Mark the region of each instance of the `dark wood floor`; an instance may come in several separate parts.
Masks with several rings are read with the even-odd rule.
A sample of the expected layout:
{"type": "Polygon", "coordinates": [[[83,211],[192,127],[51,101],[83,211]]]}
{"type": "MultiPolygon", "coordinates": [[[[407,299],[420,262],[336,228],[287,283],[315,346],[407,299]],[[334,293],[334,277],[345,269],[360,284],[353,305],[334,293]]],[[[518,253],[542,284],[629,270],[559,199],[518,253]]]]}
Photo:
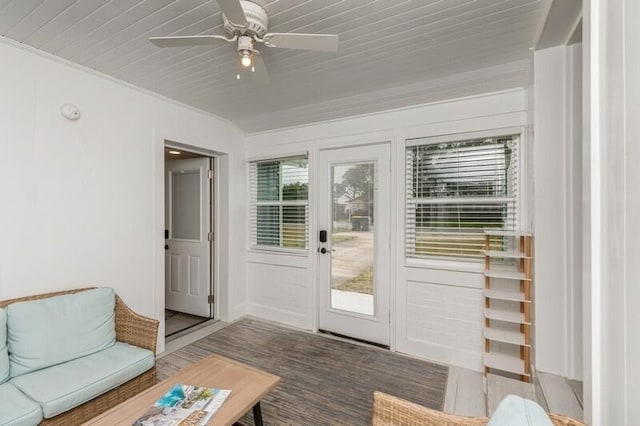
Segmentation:
{"type": "MultiPolygon", "coordinates": [[[[217,353],[275,374],[282,378],[280,385],[261,402],[265,425],[370,425],[372,410],[372,397],[374,390],[380,390],[435,409],[442,409],[448,373],[447,367],[394,354],[382,349],[354,344],[251,319],[243,319],[177,351],[158,360],[158,376],[161,381],[186,366],[212,353],[217,353]]],[[[241,421],[245,425],[253,425],[252,413],[248,413],[241,421]]]]}

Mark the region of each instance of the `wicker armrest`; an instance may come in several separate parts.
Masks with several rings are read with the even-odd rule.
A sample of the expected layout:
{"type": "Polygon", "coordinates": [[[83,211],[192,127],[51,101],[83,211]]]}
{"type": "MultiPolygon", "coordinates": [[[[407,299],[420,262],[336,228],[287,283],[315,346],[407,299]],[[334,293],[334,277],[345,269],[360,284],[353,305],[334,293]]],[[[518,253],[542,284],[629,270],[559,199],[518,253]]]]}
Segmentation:
{"type": "Polygon", "coordinates": [[[115,309],[116,323],[116,340],[149,350],[156,353],[157,335],[159,324],[157,320],[142,316],[131,310],[122,300],[119,296],[116,296],[116,305],[115,309]]]}
{"type": "Polygon", "coordinates": [[[444,413],[440,411],[435,410],[377,391],[374,394],[373,418],[372,423],[373,426],[454,426],[481,425],[486,425],[489,420],[485,417],[467,417],[444,413]]]}
{"type": "MultiPolygon", "coordinates": [[[[377,426],[457,426],[486,425],[489,419],[485,417],[470,417],[450,414],[427,408],[417,404],[377,391],[374,394],[374,401],[372,425],[377,426]]],[[[549,418],[555,426],[587,426],[579,421],[568,417],[555,414],[549,414],[549,418]]]]}
{"type": "Polygon", "coordinates": [[[572,418],[560,415],[554,414],[549,414],[549,416],[554,426],[587,426],[583,422],[576,420],[572,418]]]}

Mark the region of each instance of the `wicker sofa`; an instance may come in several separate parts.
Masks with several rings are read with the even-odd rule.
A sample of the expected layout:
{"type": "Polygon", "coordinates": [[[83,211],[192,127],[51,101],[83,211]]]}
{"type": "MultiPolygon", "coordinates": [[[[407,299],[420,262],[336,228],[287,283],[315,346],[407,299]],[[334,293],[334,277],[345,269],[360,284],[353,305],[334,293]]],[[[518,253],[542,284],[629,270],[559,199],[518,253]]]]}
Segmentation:
{"type": "MultiPolygon", "coordinates": [[[[109,313],[112,305],[114,313],[110,317],[110,322],[99,325],[109,329],[115,322],[115,334],[113,328],[109,332],[112,339],[111,347],[121,348],[127,351],[136,351],[146,354],[144,359],[145,365],[127,366],[127,375],[121,374],[122,368],[118,373],[103,380],[99,385],[104,388],[102,393],[88,400],[80,400],[86,395],[74,397],[78,404],[63,412],[52,416],[47,416],[46,411],[43,404],[19,386],[16,380],[29,374],[15,377],[19,372],[14,372],[14,354],[12,354],[12,342],[17,346],[11,335],[11,313],[27,306],[21,302],[28,302],[49,300],[41,303],[50,303],[42,309],[50,313],[52,308],[64,298],[75,297],[86,297],[99,289],[84,288],[80,289],[44,294],[10,300],[0,301],[0,312],[5,316],[5,329],[0,331],[0,336],[7,338],[7,343],[0,341],[0,357],[4,349],[4,357],[11,360],[11,375],[7,369],[4,379],[0,367],[0,387],[17,388],[29,397],[38,405],[42,405],[41,424],[66,425],[79,424],[103,412],[136,394],[155,384],[156,380],[155,355],[158,325],[158,321],[137,314],[127,307],[123,301],[110,289],[112,295],[109,308],[101,308],[109,313]],[[125,376],[126,382],[117,382],[118,378],[122,381],[125,376]],[[140,374],[136,372],[143,369],[147,369],[140,374]],[[17,303],[21,304],[10,308],[10,306],[17,303]],[[138,374],[133,378],[129,377],[138,374]]],[[[106,362],[132,362],[120,360],[121,355],[112,351],[104,355],[106,362]]],[[[35,373],[59,367],[65,364],[73,366],[74,359],[66,363],[61,363],[40,369],[35,368],[35,373]]],[[[24,418],[8,423],[20,425],[33,423],[33,416],[29,419],[24,418]]],[[[71,313],[71,317],[76,311],[84,309],[85,314],[92,309],[85,307],[72,306],[67,308],[71,313]]],[[[71,374],[68,382],[87,380],[82,378],[75,377],[71,374]]],[[[2,410],[11,410],[7,403],[4,407],[0,408],[0,418],[2,418],[2,410]]],[[[39,344],[36,348],[44,347],[46,352],[46,344],[39,344]]],[[[95,366],[91,366],[91,371],[95,371],[95,366]]],[[[92,383],[94,392],[97,386],[92,383]]],[[[89,354],[86,359],[95,354],[89,354]]],[[[27,355],[32,358],[32,353],[27,355]]],[[[109,351],[109,347],[103,351],[109,351]]]]}
{"type": "MultiPolygon", "coordinates": [[[[374,392],[374,401],[372,426],[464,426],[487,425],[489,419],[485,417],[470,417],[450,414],[435,410],[380,392],[374,392]]],[[[554,426],[585,426],[582,422],[563,416],[552,414],[548,414],[554,426]]]]}

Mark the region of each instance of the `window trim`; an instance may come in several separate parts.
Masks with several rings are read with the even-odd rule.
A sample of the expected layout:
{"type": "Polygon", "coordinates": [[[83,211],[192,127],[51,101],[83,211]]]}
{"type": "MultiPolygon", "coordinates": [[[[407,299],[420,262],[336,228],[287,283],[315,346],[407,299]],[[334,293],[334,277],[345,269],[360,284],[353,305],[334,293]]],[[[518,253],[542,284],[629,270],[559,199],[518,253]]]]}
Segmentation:
{"type": "MultiPolygon", "coordinates": [[[[311,164],[309,160],[309,152],[298,152],[287,155],[257,157],[247,160],[248,204],[248,248],[249,252],[258,253],[285,254],[299,256],[307,256],[309,252],[310,240],[310,196],[311,164]],[[301,159],[303,158],[307,160],[308,175],[307,182],[307,200],[282,200],[282,193],[279,193],[280,200],[259,201],[254,198],[251,171],[254,164],[266,162],[280,162],[288,160],[301,159]],[[305,241],[306,247],[302,248],[298,248],[270,245],[264,245],[254,244],[254,230],[257,240],[257,221],[255,224],[255,230],[252,220],[253,209],[259,206],[276,206],[280,207],[289,206],[305,206],[305,241]]],[[[278,237],[282,240],[282,231],[278,237]]],[[[257,186],[257,175],[255,185],[257,186]]]]}
{"type": "MultiPolygon", "coordinates": [[[[527,223],[529,216],[523,209],[527,204],[528,183],[522,179],[527,175],[526,148],[526,130],[524,126],[508,127],[469,132],[453,133],[431,136],[406,138],[402,152],[403,175],[397,178],[403,182],[402,233],[402,256],[404,266],[410,268],[426,269],[459,270],[472,273],[481,273],[482,269],[477,266],[482,263],[482,258],[424,255],[420,256],[408,255],[407,244],[407,225],[408,205],[406,176],[407,172],[406,151],[411,147],[486,138],[496,138],[512,136],[518,147],[518,157],[516,177],[517,181],[517,192],[515,197],[500,197],[506,200],[513,201],[516,212],[514,227],[518,230],[523,230],[523,225],[527,223]]],[[[484,202],[497,200],[496,198],[474,197],[474,201],[484,202]]],[[[439,199],[440,202],[456,202],[459,198],[439,199]]],[[[469,197],[464,198],[460,198],[469,201],[469,197]]]]}
{"type": "Polygon", "coordinates": [[[405,140],[405,148],[422,145],[427,145],[468,140],[486,138],[496,138],[513,135],[522,139],[523,131],[522,127],[508,127],[502,128],[481,131],[457,133],[453,133],[433,136],[411,138],[405,140]]]}

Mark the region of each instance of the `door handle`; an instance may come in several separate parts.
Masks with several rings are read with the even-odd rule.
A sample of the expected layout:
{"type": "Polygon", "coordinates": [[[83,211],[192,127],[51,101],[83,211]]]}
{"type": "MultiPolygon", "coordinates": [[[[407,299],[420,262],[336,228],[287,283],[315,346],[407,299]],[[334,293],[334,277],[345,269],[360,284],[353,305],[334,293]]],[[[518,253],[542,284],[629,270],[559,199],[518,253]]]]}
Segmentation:
{"type": "MultiPolygon", "coordinates": [[[[322,254],[325,254],[329,252],[330,251],[323,247],[318,249],[318,252],[322,254]]],[[[330,249],[331,252],[335,252],[335,249],[330,249]]]]}

